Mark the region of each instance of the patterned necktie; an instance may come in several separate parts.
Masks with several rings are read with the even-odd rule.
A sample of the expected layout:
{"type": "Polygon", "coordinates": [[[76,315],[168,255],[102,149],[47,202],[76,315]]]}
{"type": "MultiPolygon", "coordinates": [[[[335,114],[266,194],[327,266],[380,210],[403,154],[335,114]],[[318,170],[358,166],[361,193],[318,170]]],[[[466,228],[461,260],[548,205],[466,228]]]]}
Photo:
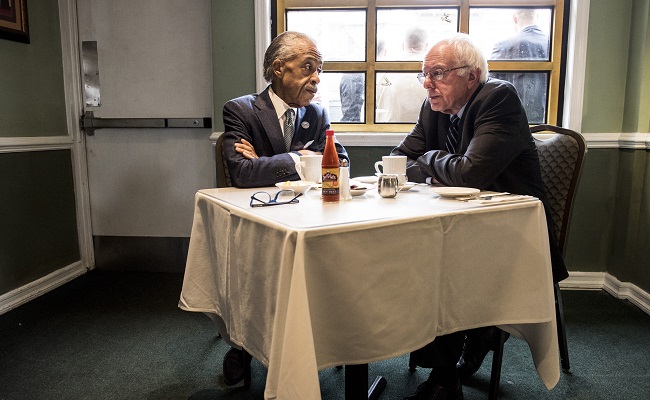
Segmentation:
{"type": "Polygon", "coordinates": [[[294,125],[294,110],[291,108],[285,112],[284,135],[285,146],[287,151],[289,151],[291,147],[291,144],[295,128],[294,125]]]}
{"type": "Polygon", "coordinates": [[[459,131],[459,120],[460,118],[456,115],[451,115],[451,124],[449,127],[449,131],[447,137],[446,143],[446,147],[447,151],[451,153],[455,153],[458,148],[460,136],[459,131]]]}

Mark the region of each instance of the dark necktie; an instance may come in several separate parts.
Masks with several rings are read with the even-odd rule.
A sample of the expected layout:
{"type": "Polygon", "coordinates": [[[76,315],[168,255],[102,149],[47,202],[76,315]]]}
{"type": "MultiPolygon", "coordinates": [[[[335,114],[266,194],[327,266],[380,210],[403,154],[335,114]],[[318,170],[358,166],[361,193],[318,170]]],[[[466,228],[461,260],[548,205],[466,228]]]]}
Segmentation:
{"type": "Polygon", "coordinates": [[[446,148],[448,152],[452,153],[456,153],[459,147],[460,136],[459,127],[459,122],[460,118],[456,115],[451,115],[451,124],[449,127],[449,131],[447,137],[446,144],[446,148]]]}
{"type": "Polygon", "coordinates": [[[291,108],[285,112],[284,135],[285,146],[287,151],[289,151],[291,147],[292,140],[294,132],[294,110],[291,108]]]}

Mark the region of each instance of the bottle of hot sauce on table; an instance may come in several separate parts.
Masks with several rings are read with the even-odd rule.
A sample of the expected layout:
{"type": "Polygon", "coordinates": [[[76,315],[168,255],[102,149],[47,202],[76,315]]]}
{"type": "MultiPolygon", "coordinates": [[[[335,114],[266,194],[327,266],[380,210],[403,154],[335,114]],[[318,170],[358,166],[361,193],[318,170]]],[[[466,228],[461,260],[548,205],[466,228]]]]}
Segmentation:
{"type": "Polygon", "coordinates": [[[340,169],[339,168],[339,158],[336,150],[333,130],[326,130],[326,141],[322,159],[322,198],[323,202],[338,202],[340,197],[339,180],[340,169]]]}

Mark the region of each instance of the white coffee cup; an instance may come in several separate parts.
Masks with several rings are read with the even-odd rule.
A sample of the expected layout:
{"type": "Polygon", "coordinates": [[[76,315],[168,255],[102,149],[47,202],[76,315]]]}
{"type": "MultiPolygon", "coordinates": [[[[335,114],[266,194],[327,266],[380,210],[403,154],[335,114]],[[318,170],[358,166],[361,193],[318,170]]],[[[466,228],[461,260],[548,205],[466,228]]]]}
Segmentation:
{"type": "Polygon", "coordinates": [[[322,155],[300,155],[300,162],[296,163],[296,170],[302,180],[320,183],[321,179],[321,171],[322,155]]]}
{"type": "Polygon", "coordinates": [[[397,155],[393,156],[383,156],[381,161],[377,161],[375,164],[375,169],[378,174],[384,174],[397,175],[399,186],[403,185],[407,180],[406,175],[406,165],[407,157],[402,155],[397,155]]]}

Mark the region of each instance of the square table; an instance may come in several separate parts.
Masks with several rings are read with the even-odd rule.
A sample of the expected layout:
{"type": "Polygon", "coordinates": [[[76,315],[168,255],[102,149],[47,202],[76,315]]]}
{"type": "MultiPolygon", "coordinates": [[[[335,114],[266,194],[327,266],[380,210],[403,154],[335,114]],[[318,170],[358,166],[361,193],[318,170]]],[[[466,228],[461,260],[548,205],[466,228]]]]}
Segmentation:
{"type": "Polygon", "coordinates": [[[537,199],[502,204],[484,205],[438,197],[425,186],[417,186],[407,192],[401,192],[394,198],[381,198],[374,189],[349,201],[322,203],[319,191],[311,189],[294,204],[254,208],[249,205],[251,195],[257,191],[278,192],[277,188],[249,189],[224,188],[200,190],[196,195],[194,220],[179,307],[185,310],[210,314],[221,323],[220,333],[229,341],[244,348],[268,368],[265,399],[320,399],[318,370],[333,366],[363,364],[399,356],[424,346],[437,336],[478,327],[495,325],[527,341],[540,378],[550,390],[559,380],[559,360],[548,236],[543,204],[537,199]]]}

